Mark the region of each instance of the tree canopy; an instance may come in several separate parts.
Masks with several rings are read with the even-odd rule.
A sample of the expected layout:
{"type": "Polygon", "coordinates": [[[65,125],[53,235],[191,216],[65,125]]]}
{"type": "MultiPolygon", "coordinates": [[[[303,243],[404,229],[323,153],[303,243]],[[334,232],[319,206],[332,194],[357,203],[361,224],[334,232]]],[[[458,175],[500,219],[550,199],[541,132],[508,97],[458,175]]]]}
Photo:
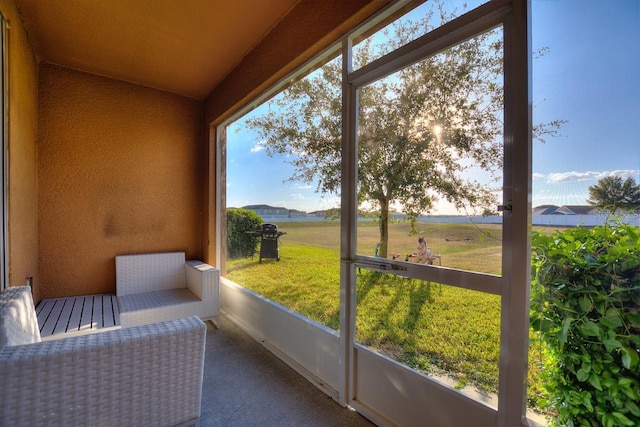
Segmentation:
{"type": "MultiPolygon", "coordinates": [[[[358,93],[358,193],[360,209],[368,209],[378,217],[380,228],[380,256],[387,256],[389,210],[398,209],[412,218],[429,212],[439,200],[446,200],[458,209],[473,212],[494,211],[501,188],[503,152],[503,48],[502,31],[497,29],[472,38],[439,54],[424,59],[387,77],[360,89],[358,93]],[[474,170],[483,170],[485,178],[481,183],[468,172],[474,170]]],[[[342,136],[341,61],[339,56],[305,78],[294,83],[272,100],[267,113],[247,120],[248,126],[258,131],[268,155],[287,155],[295,170],[291,179],[317,183],[319,193],[339,193],[341,186],[341,140],[342,136]]],[[[359,68],[381,54],[392,51],[431,29],[429,15],[419,21],[396,23],[386,34],[388,41],[382,48],[367,39],[357,46],[354,55],[354,68],[359,68]]],[[[558,123],[533,128],[537,134],[553,133],[558,123]]]]}
{"type": "Polygon", "coordinates": [[[599,180],[597,184],[589,187],[589,198],[586,202],[595,207],[614,212],[618,210],[633,211],[640,211],[640,185],[637,185],[634,179],[630,177],[623,181],[622,177],[618,176],[608,176],[599,180]]]}

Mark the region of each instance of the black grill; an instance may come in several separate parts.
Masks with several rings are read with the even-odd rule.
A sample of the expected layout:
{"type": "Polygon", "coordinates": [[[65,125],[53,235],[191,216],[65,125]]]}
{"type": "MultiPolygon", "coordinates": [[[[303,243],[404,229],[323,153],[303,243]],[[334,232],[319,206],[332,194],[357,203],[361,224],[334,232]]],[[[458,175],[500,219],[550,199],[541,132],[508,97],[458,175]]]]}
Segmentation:
{"type": "Polygon", "coordinates": [[[252,235],[261,237],[260,246],[260,261],[261,263],[263,258],[268,259],[275,259],[280,262],[279,251],[279,237],[287,233],[279,231],[277,225],[268,223],[267,223],[261,225],[260,229],[251,233],[252,235]]]}

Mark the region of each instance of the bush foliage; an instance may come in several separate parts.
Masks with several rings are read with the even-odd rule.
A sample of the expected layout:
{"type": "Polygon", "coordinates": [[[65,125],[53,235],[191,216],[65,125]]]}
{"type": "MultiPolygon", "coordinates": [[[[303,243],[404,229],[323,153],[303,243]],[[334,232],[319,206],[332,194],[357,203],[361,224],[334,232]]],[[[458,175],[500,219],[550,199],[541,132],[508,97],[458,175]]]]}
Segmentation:
{"type": "Polygon", "coordinates": [[[576,228],[555,232],[549,235],[534,232],[532,242],[532,279],[531,326],[539,335],[548,349],[551,357],[543,363],[544,386],[547,394],[544,404],[554,415],[553,425],[572,426],[640,426],[640,265],[640,241],[637,227],[621,224],[591,228],[576,228]]]}
{"type": "Polygon", "coordinates": [[[259,229],[263,219],[255,211],[240,208],[236,209],[227,209],[227,241],[228,259],[234,259],[252,256],[256,250],[259,242],[259,237],[246,233],[259,229]]]}

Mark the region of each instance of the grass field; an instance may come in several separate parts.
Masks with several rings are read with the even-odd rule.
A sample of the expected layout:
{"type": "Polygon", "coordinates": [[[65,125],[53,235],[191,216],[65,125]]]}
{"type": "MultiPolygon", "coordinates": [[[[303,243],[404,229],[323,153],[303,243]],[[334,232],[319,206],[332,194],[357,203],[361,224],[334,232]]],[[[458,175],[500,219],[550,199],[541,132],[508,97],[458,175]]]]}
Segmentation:
{"type": "MultiPolygon", "coordinates": [[[[435,254],[441,254],[449,267],[496,274],[500,273],[501,255],[501,227],[497,225],[489,225],[421,223],[415,228],[418,235],[410,235],[411,227],[408,222],[396,222],[390,224],[389,253],[398,253],[403,260],[406,255],[416,251],[417,236],[424,236],[435,254]]],[[[281,254],[285,254],[289,245],[301,245],[326,249],[332,249],[339,253],[340,241],[340,226],[338,221],[318,222],[294,222],[282,224],[279,229],[288,233],[281,238],[282,247],[281,254]]],[[[373,255],[379,238],[378,224],[371,222],[359,222],[358,227],[358,253],[373,255]]]]}
{"type": "MultiPolygon", "coordinates": [[[[357,300],[356,341],[422,372],[433,375],[445,375],[454,379],[456,387],[471,386],[483,393],[496,393],[498,383],[500,310],[500,296],[428,282],[362,270],[357,275],[357,300]]],[[[228,261],[227,278],[333,329],[339,330],[340,231],[338,222],[293,222],[280,224],[279,229],[288,233],[281,237],[280,261],[268,260],[258,263],[258,257],[228,261]]],[[[500,274],[501,256],[500,229],[495,225],[477,227],[470,224],[420,224],[417,231],[426,238],[434,253],[441,254],[443,266],[496,274],[500,274]]],[[[410,224],[400,222],[390,224],[389,253],[399,253],[402,258],[415,251],[417,236],[409,236],[410,224]]],[[[377,224],[368,222],[358,224],[358,252],[373,255],[378,238],[377,224]]],[[[529,396],[534,406],[541,388],[538,377],[539,349],[532,348],[530,359],[530,381],[529,396]]]]}

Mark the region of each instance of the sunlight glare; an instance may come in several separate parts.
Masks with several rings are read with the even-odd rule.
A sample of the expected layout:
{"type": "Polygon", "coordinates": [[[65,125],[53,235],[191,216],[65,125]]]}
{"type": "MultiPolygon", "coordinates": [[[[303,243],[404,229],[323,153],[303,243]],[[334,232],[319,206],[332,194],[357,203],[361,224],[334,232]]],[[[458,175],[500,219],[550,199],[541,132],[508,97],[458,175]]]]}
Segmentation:
{"type": "Polygon", "coordinates": [[[433,131],[435,135],[436,139],[436,141],[438,144],[442,144],[442,137],[443,129],[441,125],[437,124],[436,123],[433,127],[433,131]]]}

